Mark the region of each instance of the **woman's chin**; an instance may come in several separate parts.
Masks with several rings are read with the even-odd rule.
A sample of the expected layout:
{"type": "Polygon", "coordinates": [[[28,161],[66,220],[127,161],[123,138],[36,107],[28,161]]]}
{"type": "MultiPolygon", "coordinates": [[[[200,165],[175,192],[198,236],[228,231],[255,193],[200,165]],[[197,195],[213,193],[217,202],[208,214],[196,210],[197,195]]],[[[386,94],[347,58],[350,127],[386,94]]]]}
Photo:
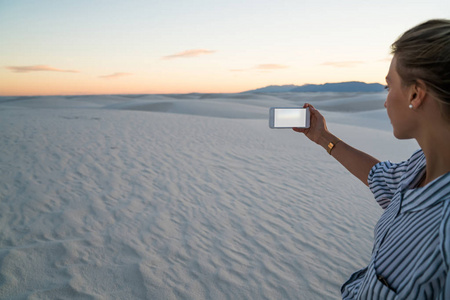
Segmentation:
{"type": "Polygon", "coordinates": [[[413,137],[403,132],[396,131],[394,128],[393,133],[394,137],[400,140],[403,140],[412,139],[413,137]]]}

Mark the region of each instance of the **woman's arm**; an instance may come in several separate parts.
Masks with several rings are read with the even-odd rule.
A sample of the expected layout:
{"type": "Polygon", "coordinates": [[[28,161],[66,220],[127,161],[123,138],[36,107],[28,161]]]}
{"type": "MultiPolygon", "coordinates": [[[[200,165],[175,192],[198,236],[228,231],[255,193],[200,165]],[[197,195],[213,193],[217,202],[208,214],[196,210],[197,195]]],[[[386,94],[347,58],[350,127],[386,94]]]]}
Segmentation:
{"type": "Polygon", "coordinates": [[[375,164],[379,162],[377,159],[359,150],[352,147],[339,139],[328,131],[324,117],[310,104],[305,104],[304,107],[309,107],[310,111],[310,128],[303,129],[301,128],[293,128],[294,131],[303,133],[311,140],[321,146],[329,152],[330,143],[334,144],[331,151],[331,155],[345,167],[349,171],[366,185],[368,185],[367,181],[370,170],[375,164]]]}

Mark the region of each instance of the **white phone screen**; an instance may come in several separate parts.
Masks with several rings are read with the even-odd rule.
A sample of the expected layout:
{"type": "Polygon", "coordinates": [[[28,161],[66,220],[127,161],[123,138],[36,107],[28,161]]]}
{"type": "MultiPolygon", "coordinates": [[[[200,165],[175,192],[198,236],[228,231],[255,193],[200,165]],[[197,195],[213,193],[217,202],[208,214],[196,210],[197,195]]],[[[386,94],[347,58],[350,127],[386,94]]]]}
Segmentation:
{"type": "Polygon", "coordinates": [[[306,127],[306,109],[276,108],[274,111],[274,127],[306,127]]]}

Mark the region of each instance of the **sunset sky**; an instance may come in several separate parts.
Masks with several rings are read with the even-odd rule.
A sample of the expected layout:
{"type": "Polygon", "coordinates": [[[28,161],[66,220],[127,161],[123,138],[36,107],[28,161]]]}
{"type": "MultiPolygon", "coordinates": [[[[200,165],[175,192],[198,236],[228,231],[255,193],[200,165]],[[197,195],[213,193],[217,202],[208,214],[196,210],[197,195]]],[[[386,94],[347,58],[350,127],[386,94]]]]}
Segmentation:
{"type": "Polygon", "coordinates": [[[0,0],[0,95],[72,95],[83,94],[188,93],[192,92],[211,93],[238,92],[271,85],[318,83],[347,81],[384,82],[390,58],[389,46],[402,32],[419,23],[432,18],[450,18],[450,0],[415,1],[411,0],[388,1],[334,0],[290,0],[270,1],[236,0],[219,1],[211,0],[88,0],[0,0]]]}

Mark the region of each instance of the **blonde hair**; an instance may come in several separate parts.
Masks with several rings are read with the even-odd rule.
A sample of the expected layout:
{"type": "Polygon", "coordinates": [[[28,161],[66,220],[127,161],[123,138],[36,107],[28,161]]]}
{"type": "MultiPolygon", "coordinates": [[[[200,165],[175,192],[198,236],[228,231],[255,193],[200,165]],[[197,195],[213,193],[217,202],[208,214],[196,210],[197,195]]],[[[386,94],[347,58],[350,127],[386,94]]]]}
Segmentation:
{"type": "Polygon", "coordinates": [[[441,105],[443,116],[450,122],[450,20],[440,19],[434,19],[418,25],[407,31],[396,40],[391,46],[392,52],[397,58],[397,71],[405,85],[415,84],[418,80],[422,80],[436,99],[441,105]]]}

